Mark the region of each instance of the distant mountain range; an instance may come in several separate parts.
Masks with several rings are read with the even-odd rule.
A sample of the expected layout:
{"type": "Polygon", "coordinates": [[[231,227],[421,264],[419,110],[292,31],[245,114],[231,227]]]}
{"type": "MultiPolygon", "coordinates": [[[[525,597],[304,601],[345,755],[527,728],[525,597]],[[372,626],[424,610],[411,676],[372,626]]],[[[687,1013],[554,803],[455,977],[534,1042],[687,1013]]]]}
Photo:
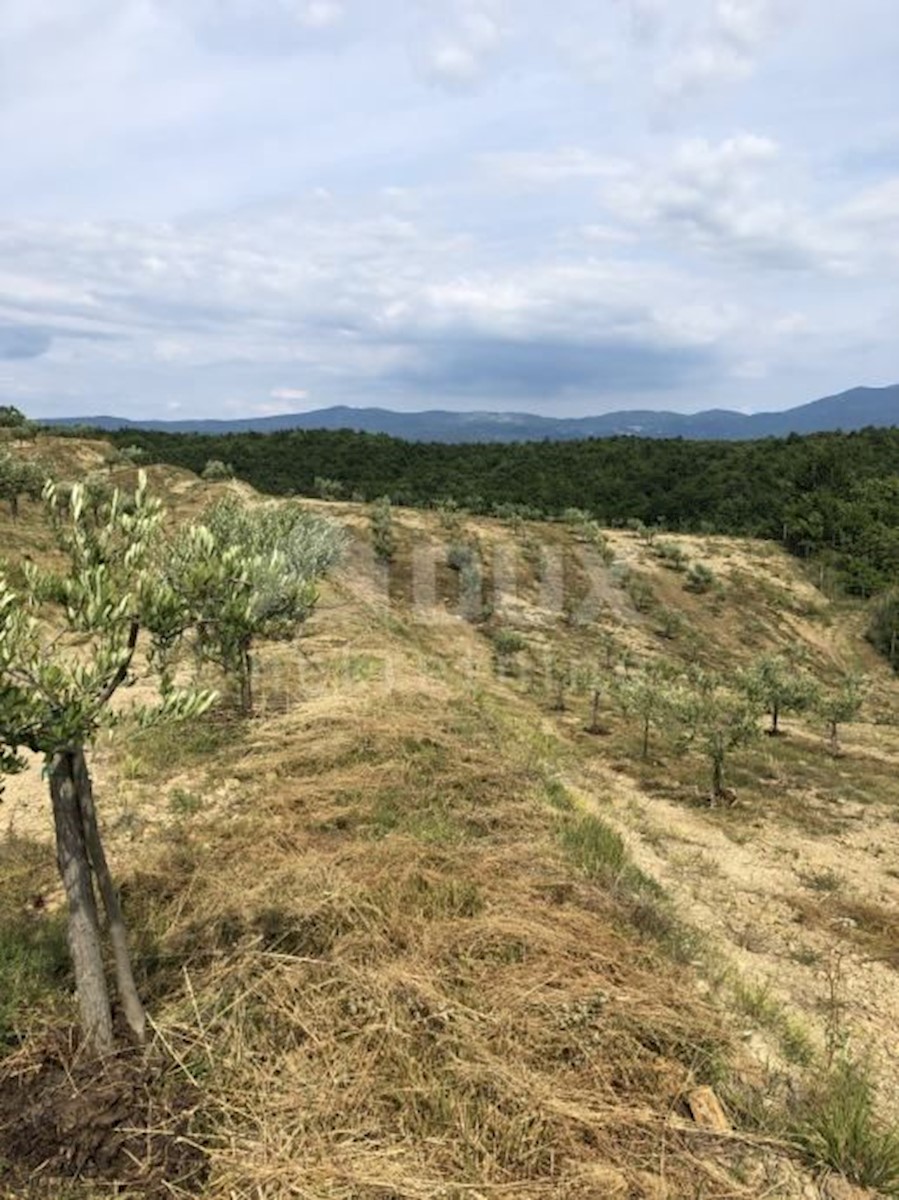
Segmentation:
{"type": "Polygon", "coordinates": [[[385,434],[408,440],[455,443],[560,440],[626,435],[659,438],[726,440],[750,439],[837,430],[849,431],[871,426],[899,426],[899,384],[880,388],[860,387],[787,410],[747,415],[723,409],[687,414],[659,411],[630,410],[579,418],[554,418],[525,413],[428,411],[398,412],[377,408],[334,407],[303,413],[230,420],[143,421],[107,416],[47,419],[45,425],[82,425],[107,431],[128,428],[214,435],[250,432],[266,433],[298,429],[342,429],[385,434]]]}

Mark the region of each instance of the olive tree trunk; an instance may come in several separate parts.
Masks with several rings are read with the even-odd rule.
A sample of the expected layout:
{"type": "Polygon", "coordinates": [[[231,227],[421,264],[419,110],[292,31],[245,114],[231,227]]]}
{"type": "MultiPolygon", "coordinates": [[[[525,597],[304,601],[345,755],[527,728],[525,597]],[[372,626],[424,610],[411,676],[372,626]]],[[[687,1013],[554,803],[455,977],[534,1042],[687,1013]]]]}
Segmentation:
{"type": "Polygon", "coordinates": [[[725,792],[724,779],[724,755],[716,752],[711,755],[712,777],[712,798],[715,800],[723,796],[725,792]]]}
{"type": "Polygon", "coordinates": [[[146,1035],[146,1015],[135,984],[127,940],[126,928],[118,893],[111,876],[102,843],[97,822],[91,781],[83,750],[79,749],[73,754],[75,779],[84,832],[85,841],[91,866],[99,888],[107,918],[109,934],[114,956],[117,990],[127,1022],[138,1041],[142,1043],[146,1035]]]}
{"type": "Polygon", "coordinates": [[[599,720],[600,707],[602,696],[602,691],[596,687],[593,691],[591,706],[591,718],[588,733],[597,734],[601,732],[601,728],[599,720]]]}
{"type": "Polygon", "coordinates": [[[240,692],[239,701],[241,714],[248,717],[253,715],[254,707],[253,664],[251,643],[248,639],[241,643],[239,654],[239,680],[240,692]]]}
{"type": "Polygon", "coordinates": [[[49,779],[56,835],[58,865],[68,904],[68,940],[73,964],[77,996],[82,1026],[87,1043],[99,1055],[109,1054],[113,1049],[112,1016],[103,962],[99,922],[90,861],[86,842],[76,774],[76,755],[68,751],[54,753],[49,764],[49,779]]]}

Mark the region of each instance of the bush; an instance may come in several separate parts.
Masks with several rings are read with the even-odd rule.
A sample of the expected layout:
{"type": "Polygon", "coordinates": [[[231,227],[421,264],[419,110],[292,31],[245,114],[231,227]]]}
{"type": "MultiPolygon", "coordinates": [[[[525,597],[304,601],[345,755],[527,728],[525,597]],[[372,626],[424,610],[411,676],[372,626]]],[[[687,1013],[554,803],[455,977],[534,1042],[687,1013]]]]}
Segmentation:
{"type": "Polygon", "coordinates": [[[874,604],[865,637],[889,662],[893,669],[899,671],[899,592],[891,591],[885,595],[874,604]]]}
{"type": "Polygon", "coordinates": [[[478,557],[476,548],[472,543],[452,542],[448,548],[446,562],[451,569],[461,572],[475,565],[478,557]]]}
{"type": "Polygon", "coordinates": [[[331,501],[339,500],[344,495],[344,489],[343,484],[338,480],[319,476],[315,478],[314,485],[316,493],[322,500],[331,501]]]}
{"type": "Polygon", "coordinates": [[[392,508],[390,498],[385,496],[375,501],[372,506],[370,519],[373,548],[378,559],[387,564],[392,561],[396,552],[396,542],[394,534],[392,516],[392,508]]]}
{"type": "Polygon", "coordinates": [[[635,573],[631,572],[626,584],[625,589],[638,613],[645,614],[651,612],[656,605],[656,598],[652,587],[646,578],[635,573]]]}
{"type": "Polygon", "coordinates": [[[702,563],[694,563],[689,567],[684,583],[684,590],[698,594],[705,594],[715,586],[716,578],[712,569],[702,563]]]}
{"type": "Polygon", "coordinates": [[[225,481],[233,479],[235,474],[234,470],[231,464],[216,459],[212,459],[207,461],[200,476],[207,481],[225,481]]]}
{"type": "Polygon", "coordinates": [[[682,547],[672,541],[663,541],[655,544],[653,550],[654,555],[661,561],[662,565],[679,572],[686,570],[688,558],[682,547]]]}
{"type": "Polygon", "coordinates": [[[684,631],[684,620],[681,614],[675,610],[666,607],[660,609],[657,616],[658,623],[656,629],[657,634],[665,639],[674,640],[684,631]]]}
{"type": "Polygon", "coordinates": [[[517,631],[505,628],[500,628],[495,630],[492,636],[493,647],[498,658],[506,659],[512,657],[526,648],[527,643],[525,638],[517,631]]]}

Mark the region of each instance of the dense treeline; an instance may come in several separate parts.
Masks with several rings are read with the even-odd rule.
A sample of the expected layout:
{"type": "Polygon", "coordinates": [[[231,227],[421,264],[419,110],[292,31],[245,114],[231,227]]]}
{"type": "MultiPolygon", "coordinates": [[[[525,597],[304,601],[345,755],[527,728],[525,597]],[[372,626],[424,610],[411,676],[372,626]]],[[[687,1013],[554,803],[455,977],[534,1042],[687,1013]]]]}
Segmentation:
{"type": "Polygon", "coordinates": [[[839,572],[849,591],[867,596],[894,584],[899,570],[899,429],[871,428],[853,433],[831,433],[744,442],[710,442],[622,437],[578,441],[467,445],[407,442],[387,436],[341,431],[298,431],[274,434],[196,435],[129,430],[107,436],[121,446],[139,446],[148,461],[163,461],[201,472],[210,460],[220,460],[261,491],[277,494],[316,494],[327,480],[332,494],[368,500],[387,494],[397,503],[423,507],[447,497],[476,512],[491,512],[502,506],[524,505],[552,516],[572,506],[590,510],[600,521],[613,525],[636,520],[677,530],[718,532],[778,539],[799,555],[816,556],[839,572]]]}

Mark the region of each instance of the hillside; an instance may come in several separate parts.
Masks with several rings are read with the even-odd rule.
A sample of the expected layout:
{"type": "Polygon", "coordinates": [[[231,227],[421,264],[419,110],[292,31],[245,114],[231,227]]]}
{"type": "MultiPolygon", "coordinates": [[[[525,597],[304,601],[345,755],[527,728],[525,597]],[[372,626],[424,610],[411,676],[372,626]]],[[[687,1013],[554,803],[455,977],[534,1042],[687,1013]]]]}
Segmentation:
{"type": "MultiPolygon", "coordinates": [[[[828,1065],[847,1048],[860,1062],[869,1049],[884,1113],[899,1099],[899,1068],[891,1047],[899,1018],[895,774],[899,762],[898,683],[860,636],[861,607],[822,596],[788,555],[769,542],[700,535],[665,536],[565,523],[393,509],[396,555],[388,568],[374,558],[366,505],[307,502],[345,523],[353,542],[298,643],[265,646],[259,665],[259,712],[248,722],[214,714],[176,730],[119,727],[96,748],[91,767],[153,1017],[158,1083],[125,1101],[79,1076],[68,1045],[70,1013],[45,785],[36,769],[7,781],[0,848],[0,1185],[19,1200],[51,1195],[94,1200],[114,1178],[128,1183],[121,1195],[412,1200],[462,1197],[833,1200],[876,1193],[850,1190],[823,1154],[816,1169],[789,1144],[791,1126],[819,1127],[828,1065]],[[823,687],[860,668],[871,680],[861,717],[843,727],[841,756],[830,756],[819,719],[787,716],[784,737],[760,739],[728,763],[736,804],[709,807],[706,763],[662,728],[641,760],[639,719],[614,702],[611,683],[652,662],[731,673],[770,650],[787,650],[823,687]],[[708,1128],[690,1105],[702,1084],[723,1099],[733,1128],[708,1128]],[[685,562],[704,564],[715,580],[705,591],[685,590],[685,562]],[[113,1126],[145,1132],[98,1146],[95,1131],[110,1112],[113,1126]],[[471,591],[448,561],[482,564],[471,591]],[[62,1186],[46,1180],[80,1170],[96,1179],[62,1186]],[[599,690],[598,732],[588,732],[594,691],[599,690]],[[79,1079],[80,1109],[65,1086],[79,1079]]],[[[251,489],[155,465],[150,481],[180,519],[196,516],[212,496],[251,489]]],[[[23,452],[48,458],[71,475],[109,467],[104,444],[42,438],[23,452]]],[[[16,522],[0,510],[0,540],[12,562],[53,550],[34,504],[16,522]]],[[[111,479],[133,480],[133,468],[112,465],[111,479]]]]}
{"type": "Polygon", "coordinates": [[[169,420],[139,419],[100,415],[46,419],[47,424],[91,427],[104,430],[139,429],[210,435],[253,432],[266,433],[294,430],[349,430],[390,435],[412,441],[460,443],[560,440],[621,436],[736,440],[840,430],[846,431],[899,424],[899,384],[878,388],[861,387],[785,410],[750,414],[720,409],[689,414],[652,410],[626,410],[578,418],[553,418],[530,413],[432,410],[411,412],[395,412],[379,408],[340,406],[306,412],[254,418],[169,420]]]}

